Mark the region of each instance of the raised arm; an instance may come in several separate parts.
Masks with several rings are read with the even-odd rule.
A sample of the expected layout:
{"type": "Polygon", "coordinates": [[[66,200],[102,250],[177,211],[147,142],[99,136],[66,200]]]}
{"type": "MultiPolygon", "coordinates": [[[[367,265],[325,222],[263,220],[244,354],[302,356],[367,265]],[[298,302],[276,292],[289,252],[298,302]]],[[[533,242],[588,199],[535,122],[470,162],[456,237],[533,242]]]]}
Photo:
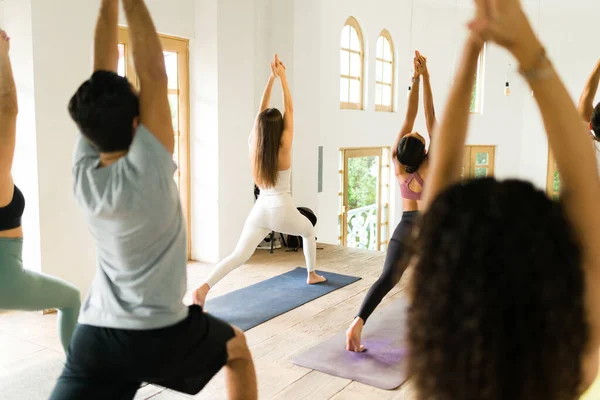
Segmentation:
{"type": "Polygon", "coordinates": [[[12,201],[13,189],[13,183],[11,173],[16,140],[16,123],[18,110],[16,86],[14,81],[11,64],[9,57],[10,39],[4,31],[0,29],[0,207],[4,206],[12,201]]]}
{"type": "Polygon", "coordinates": [[[274,83],[277,77],[275,66],[275,61],[270,64],[271,68],[271,73],[262,95],[261,101],[257,115],[255,119],[254,127],[253,128],[248,139],[248,144],[250,147],[252,140],[255,131],[259,115],[264,111],[270,107],[271,96],[274,83]]]}
{"type": "Polygon", "coordinates": [[[461,177],[463,155],[467,134],[470,111],[471,88],[474,84],[478,58],[482,49],[483,43],[471,37],[466,42],[459,68],[447,102],[446,107],[436,134],[436,140],[432,144],[430,163],[430,169],[428,184],[425,190],[425,205],[428,206],[435,197],[449,186],[460,181],[461,177]]]}
{"type": "Polygon", "coordinates": [[[136,72],[140,83],[140,122],[148,128],[165,147],[169,152],[173,153],[174,147],[174,134],[170,106],[168,100],[168,81],[162,47],[155,27],[148,10],[143,0],[123,0],[125,12],[129,26],[131,43],[136,72]]]}
{"type": "Polygon", "coordinates": [[[581,118],[568,92],[545,53],[522,9],[519,0],[496,0],[489,9],[481,12],[481,18],[472,25],[473,32],[490,38],[509,50],[520,63],[522,73],[534,92],[535,98],[541,112],[549,142],[560,172],[562,189],[561,199],[582,249],[583,263],[586,273],[586,286],[585,290],[587,314],[590,325],[590,338],[588,352],[585,356],[584,365],[590,366],[590,371],[584,369],[584,387],[594,379],[597,366],[598,348],[600,341],[600,245],[600,214],[597,209],[597,202],[600,197],[600,184],[597,173],[595,155],[589,143],[589,133],[581,123],[581,118]],[[490,9],[494,18],[490,18],[490,9]]]}
{"type": "Polygon", "coordinates": [[[294,133],[294,110],[292,97],[287,78],[285,65],[280,61],[277,55],[275,64],[276,72],[280,79],[282,87],[284,106],[284,121],[283,119],[284,129],[282,139],[282,147],[284,148],[291,149],[294,133]]]}
{"type": "Polygon", "coordinates": [[[417,116],[419,105],[420,80],[421,68],[419,59],[415,56],[414,63],[414,75],[413,75],[411,88],[409,94],[407,111],[404,122],[394,144],[392,151],[392,159],[395,163],[397,160],[397,148],[402,138],[413,131],[415,121],[417,116]]]}
{"type": "Polygon", "coordinates": [[[434,128],[437,122],[435,112],[432,90],[431,86],[430,75],[427,66],[427,58],[419,53],[420,61],[421,59],[422,77],[423,78],[424,104],[426,122],[428,133],[431,139],[433,134],[434,128]]]}
{"type": "Polygon", "coordinates": [[[108,71],[117,72],[118,66],[118,26],[119,4],[119,0],[102,0],[99,15],[96,26],[95,34],[94,57],[94,71],[108,71]]]}
{"type": "Polygon", "coordinates": [[[271,64],[271,73],[268,80],[263,93],[258,113],[259,114],[270,107],[271,96],[274,84],[277,78],[275,71],[275,64],[273,61],[271,64]]]}
{"type": "Polygon", "coordinates": [[[580,116],[586,123],[590,122],[594,108],[594,104],[593,104],[600,82],[600,59],[596,64],[594,69],[587,81],[584,89],[579,101],[578,109],[580,116]]]}

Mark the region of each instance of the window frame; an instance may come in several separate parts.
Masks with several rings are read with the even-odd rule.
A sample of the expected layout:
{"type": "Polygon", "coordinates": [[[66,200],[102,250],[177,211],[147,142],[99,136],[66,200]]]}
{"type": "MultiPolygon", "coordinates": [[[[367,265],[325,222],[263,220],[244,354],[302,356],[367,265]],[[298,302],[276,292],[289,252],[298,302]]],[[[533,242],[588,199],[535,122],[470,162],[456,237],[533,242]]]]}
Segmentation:
{"type": "Polygon", "coordinates": [[[379,159],[378,178],[378,183],[376,199],[377,205],[377,251],[386,251],[391,235],[389,223],[390,215],[390,174],[392,173],[390,161],[391,147],[377,147],[340,148],[339,151],[340,163],[341,163],[339,171],[340,181],[340,190],[338,194],[338,201],[340,209],[338,215],[338,246],[347,247],[347,235],[348,211],[350,211],[348,204],[348,182],[349,158],[356,158],[374,156],[379,159]]]}
{"type": "Polygon", "coordinates": [[[377,67],[377,62],[387,63],[391,65],[392,76],[391,83],[380,82],[375,79],[375,86],[377,89],[377,85],[385,86],[389,86],[391,91],[390,105],[388,106],[381,104],[377,104],[378,99],[375,99],[375,112],[394,112],[395,94],[396,70],[395,72],[396,63],[394,42],[393,41],[391,35],[387,29],[383,29],[378,37],[377,42],[381,38],[387,39],[389,44],[392,57],[391,62],[377,57],[377,48],[375,53],[376,59],[376,69],[377,67]]]}
{"type": "MultiPolygon", "coordinates": [[[[178,178],[180,198],[186,223],[188,260],[191,260],[191,221],[190,152],[190,71],[189,40],[182,38],[159,33],[159,38],[164,51],[178,54],[178,79],[178,89],[169,89],[168,94],[178,94],[178,129],[175,133],[178,146],[177,150],[178,160],[178,178]]],[[[140,85],[136,74],[132,55],[129,49],[130,43],[128,27],[119,26],[119,44],[124,46],[125,73],[127,78],[133,86],[139,89],[140,85]]]]}
{"type": "MultiPolygon", "coordinates": [[[[350,82],[353,80],[358,80],[360,88],[359,100],[357,103],[340,101],[340,109],[353,110],[364,110],[364,90],[365,52],[364,37],[359,23],[356,18],[350,16],[346,21],[342,29],[342,33],[346,26],[349,26],[354,29],[357,33],[360,44],[360,52],[357,52],[348,48],[344,48],[340,46],[340,51],[345,51],[351,54],[360,54],[360,73],[358,78],[350,75],[343,75],[341,72],[341,58],[339,65],[340,81],[344,79],[348,80],[350,92],[350,82]]],[[[351,66],[349,63],[349,67],[351,70],[351,66]]]]}

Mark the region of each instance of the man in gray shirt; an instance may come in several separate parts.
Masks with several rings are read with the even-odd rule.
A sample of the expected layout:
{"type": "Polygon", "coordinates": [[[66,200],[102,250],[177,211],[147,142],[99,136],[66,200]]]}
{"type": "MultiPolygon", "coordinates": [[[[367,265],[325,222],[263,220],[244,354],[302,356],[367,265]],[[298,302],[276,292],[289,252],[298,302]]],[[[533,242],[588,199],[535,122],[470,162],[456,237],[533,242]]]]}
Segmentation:
{"type": "Polygon", "coordinates": [[[154,25],[143,0],[123,0],[140,89],[138,94],[127,80],[116,73],[118,62],[118,0],[101,0],[102,4],[96,29],[94,74],[78,90],[69,103],[69,111],[81,132],[74,153],[73,168],[75,196],[84,213],[97,246],[97,271],[88,296],[82,307],[78,325],[72,339],[65,368],[50,399],[132,399],[143,381],[191,394],[197,394],[222,367],[226,366],[229,399],[257,399],[256,379],[253,362],[242,332],[203,312],[199,306],[185,307],[182,302],[186,289],[186,231],[178,191],[173,176],[177,167],[173,161],[174,139],[163,53],[154,25]]]}

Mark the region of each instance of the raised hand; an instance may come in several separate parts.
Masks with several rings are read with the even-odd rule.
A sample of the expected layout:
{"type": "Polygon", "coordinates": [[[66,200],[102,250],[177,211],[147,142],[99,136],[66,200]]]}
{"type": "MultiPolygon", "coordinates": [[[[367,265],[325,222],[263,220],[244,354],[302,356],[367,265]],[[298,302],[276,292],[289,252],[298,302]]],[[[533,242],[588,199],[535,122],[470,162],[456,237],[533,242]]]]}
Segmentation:
{"type": "Polygon", "coordinates": [[[9,53],[10,47],[10,38],[4,30],[0,30],[0,55],[6,55],[9,53]]]}
{"type": "Polygon", "coordinates": [[[276,75],[280,77],[285,75],[286,68],[284,64],[279,58],[277,54],[275,56],[275,61],[274,63],[276,75]]]}
{"type": "Polygon", "coordinates": [[[414,66],[414,78],[418,78],[422,73],[422,67],[421,60],[418,54],[418,50],[417,52],[416,50],[414,60],[413,59],[414,66]]]}
{"type": "Polygon", "coordinates": [[[418,58],[420,65],[420,71],[421,75],[428,76],[429,74],[427,66],[427,58],[424,56],[418,51],[416,51],[416,58],[418,58]]]}
{"type": "Polygon", "coordinates": [[[516,49],[523,40],[535,37],[533,30],[521,6],[520,0],[475,0],[476,10],[476,18],[468,25],[474,36],[483,41],[492,41],[512,52],[516,49]]]}

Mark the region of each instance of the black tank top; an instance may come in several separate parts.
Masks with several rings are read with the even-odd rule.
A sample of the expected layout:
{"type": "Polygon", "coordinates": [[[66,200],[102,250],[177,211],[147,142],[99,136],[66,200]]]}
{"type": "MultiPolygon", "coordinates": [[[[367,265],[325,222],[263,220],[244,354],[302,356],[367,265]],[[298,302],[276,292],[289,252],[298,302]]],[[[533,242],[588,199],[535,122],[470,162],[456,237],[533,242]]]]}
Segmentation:
{"type": "Polygon", "coordinates": [[[0,231],[10,230],[21,226],[21,218],[23,214],[25,206],[25,200],[23,195],[16,185],[14,187],[13,199],[12,197],[11,203],[4,207],[0,207],[0,231]]]}

